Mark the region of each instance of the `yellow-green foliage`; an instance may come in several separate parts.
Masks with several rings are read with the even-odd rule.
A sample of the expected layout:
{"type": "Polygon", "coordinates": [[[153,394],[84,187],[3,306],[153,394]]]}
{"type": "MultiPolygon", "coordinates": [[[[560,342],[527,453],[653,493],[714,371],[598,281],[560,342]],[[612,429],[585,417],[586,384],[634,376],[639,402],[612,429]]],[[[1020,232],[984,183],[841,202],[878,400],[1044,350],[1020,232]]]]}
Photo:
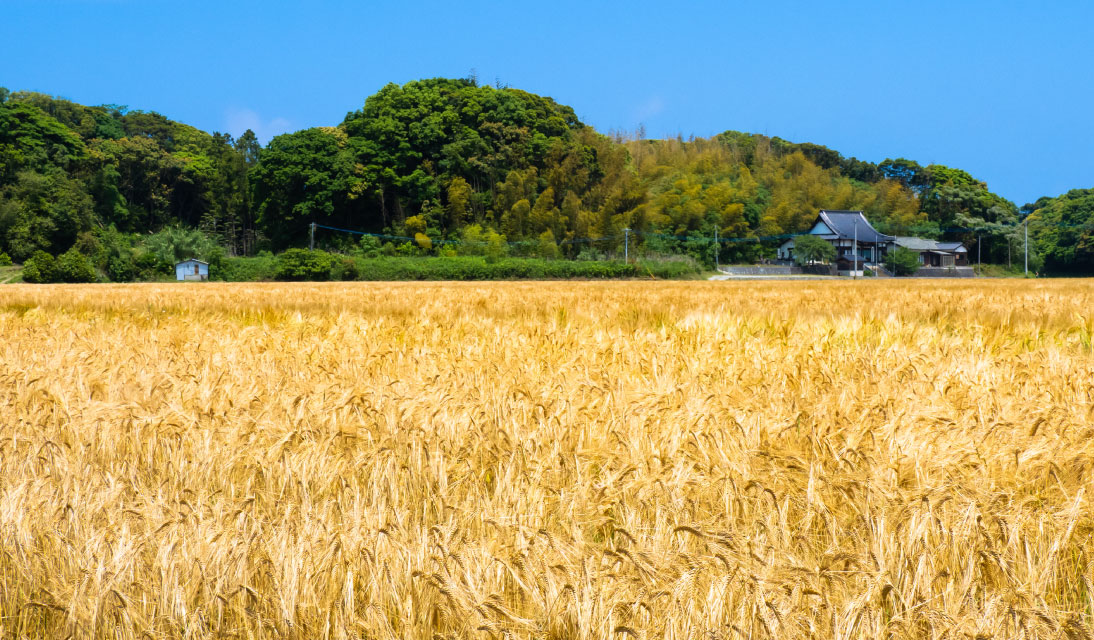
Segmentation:
{"type": "Polygon", "coordinates": [[[1090,637],[1094,571],[1092,355],[1094,288],[1090,282],[888,282],[734,283],[269,284],[4,286],[0,293],[0,634],[7,638],[948,638],[1090,637]]]}

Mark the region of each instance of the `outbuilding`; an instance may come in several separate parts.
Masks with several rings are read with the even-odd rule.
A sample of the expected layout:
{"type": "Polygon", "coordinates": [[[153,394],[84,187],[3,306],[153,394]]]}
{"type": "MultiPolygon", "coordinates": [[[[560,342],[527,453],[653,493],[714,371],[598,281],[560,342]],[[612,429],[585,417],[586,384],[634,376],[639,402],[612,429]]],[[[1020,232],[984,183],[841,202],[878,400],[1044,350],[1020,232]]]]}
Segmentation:
{"type": "Polygon", "coordinates": [[[914,237],[895,237],[894,245],[911,250],[918,254],[920,265],[926,267],[968,267],[968,252],[962,242],[944,242],[914,237]]]}
{"type": "Polygon", "coordinates": [[[175,264],[177,280],[182,281],[203,281],[208,280],[208,263],[195,259],[189,259],[175,264]]]}

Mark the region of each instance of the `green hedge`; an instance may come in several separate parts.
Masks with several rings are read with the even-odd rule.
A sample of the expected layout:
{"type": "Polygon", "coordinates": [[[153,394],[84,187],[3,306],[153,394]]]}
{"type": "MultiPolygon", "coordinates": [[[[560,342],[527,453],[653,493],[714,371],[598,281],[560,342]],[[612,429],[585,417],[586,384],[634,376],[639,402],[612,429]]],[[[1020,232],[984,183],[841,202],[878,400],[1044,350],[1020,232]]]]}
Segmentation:
{"type": "Polygon", "coordinates": [[[254,257],[236,257],[224,258],[219,265],[210,270],[210,279],[233,282],[264,281],[274,280],[277,272],[277,260],[271,253],[254,257]]]}
{"type": "MultiPolygon", "coordinates": [[[[380,281],[419,280],[485,280],[554,279],[681,278],[692,276],[701,272],[701,268],[692,260],[651,260],[628,264],[620,261],[589,261],[549,260],[530,258],[505,258],[493,261],[477,256],[453,257],[407,257],[355,258],[344,256],[333,261],[333,271],[312,279],[328,279],[380,281]]],[[[211,271],[211,279],[227,281],[261,281],[278,279],[279,266],[283,267],[286,261],[270,255],[251,258],[225,258],[219,267],[211,271]]]]}
{"type": "Polygon", "coordinates": [[[358,262],[359,279],[379,281],[392,280],[481,280],[526,279],[609,278],[634,277],[640,275],[635,265],[618,262],[552,260],[508,258],[491,262],[482,257],[440,257],[436,258],[401,258],[365,259],[358,262]]]}

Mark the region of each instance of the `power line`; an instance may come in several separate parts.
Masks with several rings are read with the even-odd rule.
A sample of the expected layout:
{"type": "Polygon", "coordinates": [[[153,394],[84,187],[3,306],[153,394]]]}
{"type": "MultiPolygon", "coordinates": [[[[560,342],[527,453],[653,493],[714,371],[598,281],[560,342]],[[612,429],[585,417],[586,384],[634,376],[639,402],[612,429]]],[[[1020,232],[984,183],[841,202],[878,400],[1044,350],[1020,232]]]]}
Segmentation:
{"type": "MultiPolygon", "coordinates": [[[[792,233],[727,237],[716,233],[714,238],[703,235],[698,230],[692,234],[670,234],[626,228],[623,234],[594,237],[567,238],[556,242],[560,245],[568,245],[609,242],[622,240],[629,254],[629,235],[651,238],[669,239],[684,242],[711,242],[715,244],[758,243],[790,239],[802,235],[808,235],[807,231],[792,233]]],[[[970,233],[983,234],[1004,233],[1008,230],[1019,230],[1032,220],[1028,217],[1022,221],[1012,225],[996,224],[980,227],[947,227],[938,229],[940,233],[970,233]]],[[[310,229],[313,235],[316,228],[386,240],[416,242],[414,237],[368,232],[312,223],[310,229]]],[[[1042,227],[1065,229],[1094,229],[1094,223],[1077,224],[1049,223],[1042,220],[1034,220],[1042,227]]],[[[433,245],[488,245],[487,241],[470,241],[454,238],[433,241],[433,245]]],[[[538,239],[505,241],[506,246],[525,246],[538,244],[538,239]]]]}

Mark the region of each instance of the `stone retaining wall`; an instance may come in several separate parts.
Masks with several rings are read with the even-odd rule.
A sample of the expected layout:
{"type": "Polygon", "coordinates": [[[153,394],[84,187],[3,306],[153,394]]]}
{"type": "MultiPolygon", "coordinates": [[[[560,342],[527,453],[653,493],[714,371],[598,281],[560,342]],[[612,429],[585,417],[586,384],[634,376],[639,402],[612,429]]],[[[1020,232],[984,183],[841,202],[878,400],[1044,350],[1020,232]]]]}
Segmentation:
{"type": "Polygon", "coordinates": [[[976,277],[973,267],[920,267],[912,277],[939,278],[972,278],[976,277]]]}
{"type": "Polygon", "coordinates": [[[797,266],[785,266],[770,265],[766,266],[731,266],[721,267],[720,271],[728,275],[741,276],[776,276],[801,275],[803,272],[802,268],[797,266]]]}

